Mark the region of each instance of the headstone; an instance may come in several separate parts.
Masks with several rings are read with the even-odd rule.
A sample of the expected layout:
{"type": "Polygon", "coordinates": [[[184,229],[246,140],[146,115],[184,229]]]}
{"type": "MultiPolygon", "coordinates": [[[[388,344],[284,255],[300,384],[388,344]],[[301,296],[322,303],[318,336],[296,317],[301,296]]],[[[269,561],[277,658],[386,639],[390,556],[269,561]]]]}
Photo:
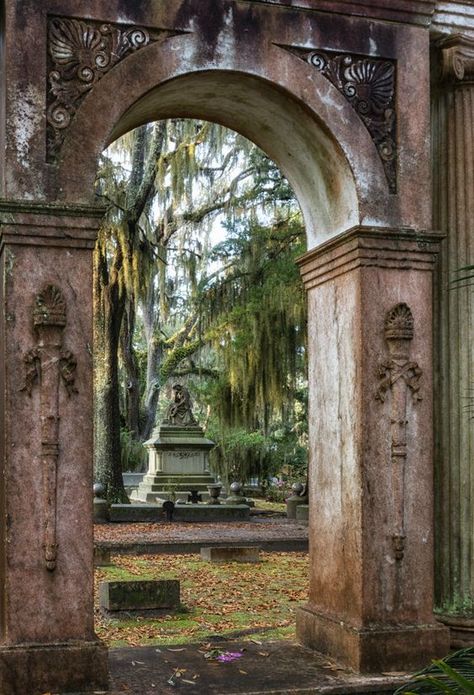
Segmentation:
{"type": "Polygon", "coordinates": [[[214,563],[235,562],[246,563],[255,563],[260,561],[260,548],[252,546],[233,546],[228,547],[202,547],[200,553],[202,560],[208,561],[214,563]]]}
{"type": "Polygon", "coordinates": [[[99,588],[99,597],[100,607],[108,611],[132,611],[155,610],[165,608],[175,608],[179,606],[180,600],[180,580],[155,580],[109,581],[101,582],[99,588]]]}

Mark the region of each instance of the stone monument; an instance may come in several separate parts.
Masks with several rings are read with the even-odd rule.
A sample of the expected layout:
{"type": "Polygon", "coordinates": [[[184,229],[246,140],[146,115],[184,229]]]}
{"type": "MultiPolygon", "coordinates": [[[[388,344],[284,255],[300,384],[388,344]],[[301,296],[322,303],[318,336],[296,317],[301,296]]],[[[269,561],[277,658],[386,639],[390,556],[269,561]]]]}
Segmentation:
{"type": "Polygon", "coordinates": [[[173,389],[174,397],[167,409],[164,419],[154,431],[151,438],[144,444],[148,449],[148,470],[137,490],[132,493],[131,500],[143,502],[159,502],[172,498],[176,501],[186,501],[193,490],[199,492],[203,499],[209,496],[208,486],[216,482],[208,469],[208,455],[215,443],[205,437],[202,427],[197,423],[192,411],[192,403],[188,389],[180,384],[174,384],[173,389]]]}

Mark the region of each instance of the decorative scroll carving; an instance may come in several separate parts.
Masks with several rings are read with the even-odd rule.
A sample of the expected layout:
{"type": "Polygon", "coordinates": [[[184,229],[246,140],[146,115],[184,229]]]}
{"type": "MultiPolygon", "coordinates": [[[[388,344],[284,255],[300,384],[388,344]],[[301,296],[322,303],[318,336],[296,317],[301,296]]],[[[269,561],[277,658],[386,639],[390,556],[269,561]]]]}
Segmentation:
{"type": "Polygon", "coordinates": [[[396,62],[390,60],[335,52],[284,46],[288,50],[314,67],[332,83],[344,96],[358,114],[374,141],[383,164],[390,192],[397,193],[396,98],[396,62]]]}
{"type": "Polygon", "coordinates": [[[34,386],[40,385],[41,455],[43,475],[44,515],[44,541],[43,545],[45,565],[49,571],[55,570],[57,561],[56,514],[57,467],[59,455],[59,386],[61,379],[69,396],[77,392],[75,381],[76,359],[70,351],[63,349],[62,341],[66,322],[66,304],[61,290],[53,285],[47,285],[36,297],[33,309],[33,323],[37,339],[37,345],[28,351],[23,359],[25,370],[25,383],[21,390],[31,396],[34,386]]]}
{"type": "Polygon", "coordinates": [[[405,507],[405,469],[407,457],[408,393],[411,393],[414,404],[423,398],[420,393],[422,372],[417,363],[410,360],[410,348],[414,333],[414,322],[413,315],[407,304],[399,303],[388,312],[385,319],[384,333],[390,354],[390,358],[382,363],[379,368],[380,382],[376,392],[376,399],[384,403],[389,392],[391,396],[391,450],[393,497],[393,517],[394,531],[392,537],[394,557],[397,562],[403,560],[405,544],[404,517],[405,507]]]}
{"type": "Polygon", "coordinates": [[[458,82],[470,82],[474,81],[474,40],[470,38],[460,35],[455,35],[443,40],[438,44],[441,49],[441,78],[447,80],[454,80],[458,82]]]}
{"type": "Polygon", "coordinates": [[[50,18],[48,30],[49,84],[47,111],[48,137],[47,145],[48,159],[53,160],[57,155],[65,136],[65,132],[81,102],[97,82],[112,68],[123,59],[136,51],[160,38],[179,33],[162,30],[151,31],[145,28],[67,18],[50,18]]]}

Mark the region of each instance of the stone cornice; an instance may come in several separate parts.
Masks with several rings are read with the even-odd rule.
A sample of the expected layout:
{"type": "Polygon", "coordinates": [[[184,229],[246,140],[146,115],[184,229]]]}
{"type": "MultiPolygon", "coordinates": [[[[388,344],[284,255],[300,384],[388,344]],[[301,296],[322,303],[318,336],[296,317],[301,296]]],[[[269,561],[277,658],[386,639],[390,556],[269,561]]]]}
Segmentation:
{"type": "Polygon", "coordinates": [[[0,200],[0,251],[7,245],[55,246],[77,248],[93,248],[101,221],[105,213],[105,208],[101,206],[71,205],[30,201],[0,200]]]}
{"type": "Polygon", "coordinates": [[[441,51],[441,79],[455,82],[456,83],[466,83],[474,81],[474,39],[460,34],[456,34],[440,41],[438,45],[441,51]]]}
{"type": "Polygon", "coordinates": [[[246,0],[250,2],[258,2],[262,4],[280,5],[288,8],[303,9],[323,12],[327,11],[337,13],[405,23],[429,26],[436,6],[436,0],[293,0],[289,2],[284,0],[246,0]]]}
{"type": "Polygon", "coordinates": [[[468,36],[474,37],[474,0],[438,0],[432,22],[431,27],[433,34],[442,35],[447,35],[462,34],[468,36]]]}
{"type": "Polygon", "coordinates": [[[372,267],[432,271],[439,249],[439,244],[444,236],[441,232],[416,232],[410,229],[399,229],[364,227],[355,227],[308,252],[297,260],[305,286],[307,290],[322,284],[343,274],[362,267],[372,267]]]}

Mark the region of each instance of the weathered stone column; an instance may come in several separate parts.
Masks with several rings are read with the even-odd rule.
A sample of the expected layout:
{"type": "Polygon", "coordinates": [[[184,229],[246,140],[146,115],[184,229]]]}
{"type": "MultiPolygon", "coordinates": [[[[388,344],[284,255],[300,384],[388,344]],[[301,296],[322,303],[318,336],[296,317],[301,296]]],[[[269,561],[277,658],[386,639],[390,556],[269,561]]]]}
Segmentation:
{"type": "Polygon", "coordinates": [[[309,604],[298,611],[297,634],[303,643],[333,657],[362,673],[414,669],[448,652],[448,631],[433,619],[433,467],[432,388],[432,272],[439,244],[439,235],[401,230],[356,228],[306,254],[300,262],[309,302],[310,470],[310,547],[312,559],[309,604]]]}
{"type": "Polygon", "coordinates": [[[1,312],[0,317],[0,394],[1,404],[0,443],[2,462],[0,480],[0,689],[1,695],[79,690],[87,686],[105,687],[107,679],[107,652],[94,635],[93,611],[92,438],[92,253],[102,210],[31,203],[0,201],[1,312]]]}
{"type": "Polygon", "coordinates": [[[446,237],[442,244],[440,269],[437,279],[436,353],[439,377],[435,384],[436,424],[435,455],[436,477],[436,604],[442,620],[451,627],[453,647],[474,643],[474,422],[474,291],[472,287],[459,287],[452,281],[463,275],[457,272],[461,267],[474,264],[474,40],[457,35],[444,40],[438,46],[437,64],[441,66],[433,91],[433,110],[434,226],[444,232],[446,237]]]}

